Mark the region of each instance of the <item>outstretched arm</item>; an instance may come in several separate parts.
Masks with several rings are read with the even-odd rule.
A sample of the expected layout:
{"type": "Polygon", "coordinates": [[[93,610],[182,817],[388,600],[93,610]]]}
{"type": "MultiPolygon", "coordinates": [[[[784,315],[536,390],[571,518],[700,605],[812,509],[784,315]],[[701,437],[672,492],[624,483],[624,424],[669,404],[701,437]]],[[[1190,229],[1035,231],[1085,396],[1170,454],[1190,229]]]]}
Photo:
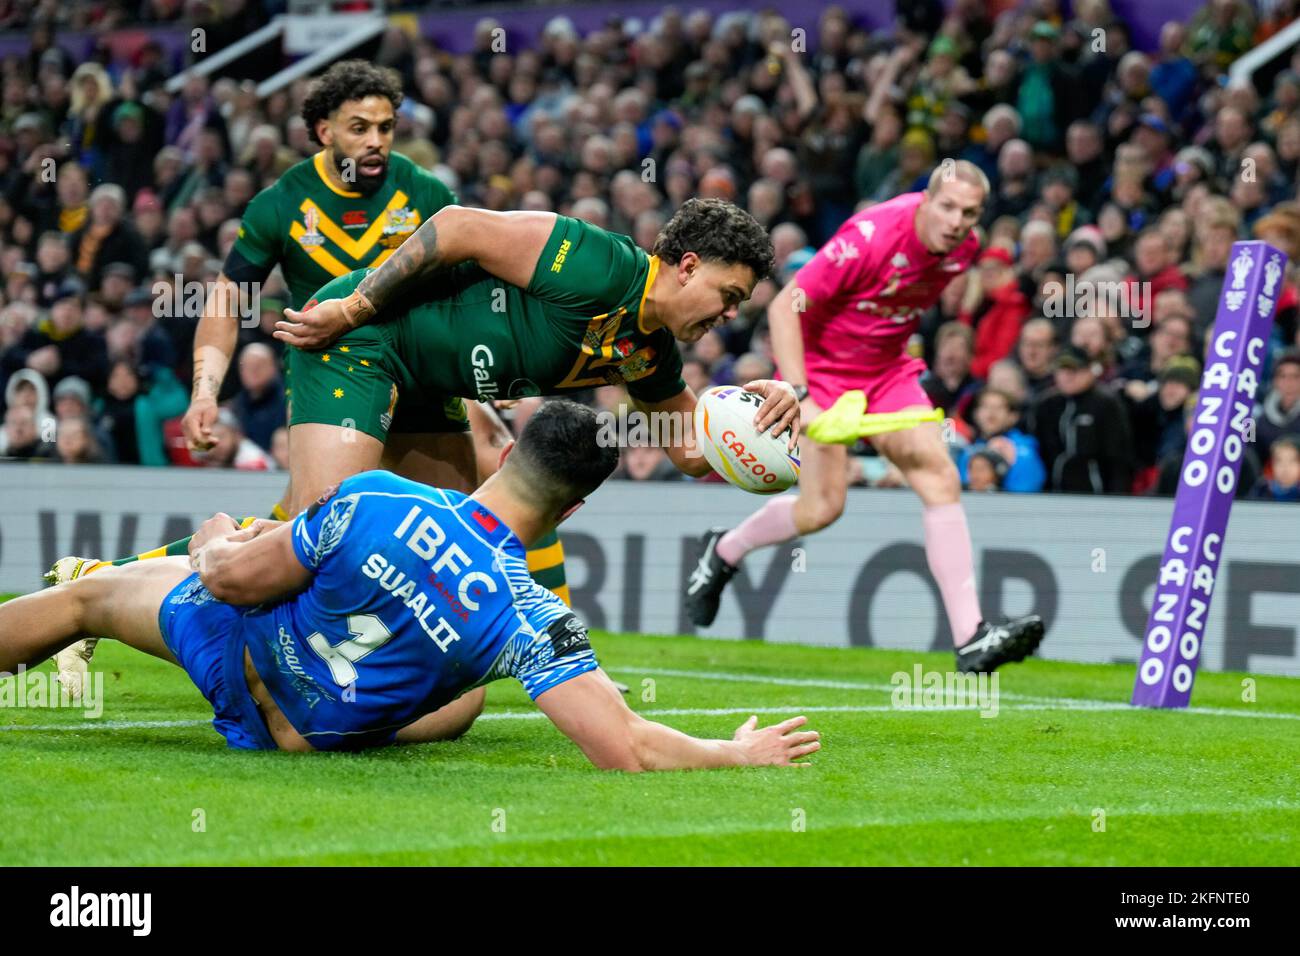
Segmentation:
{"type": "Polygon", "coordinates": [[[426,220],[384,263],[365,277],[354,292],[345,299],[323,301],[307,312],[285,309],[285,319],[277,322],[275,337],[298,348],[321,349],[349,330],[367,322],[402,292],[418,286],[419,280],[439,270],[473,259],[486,271],[504,281],[522,288],[528,286],[556,222],[555,213],[527,211],[499,212],[448,205],[426,220]]]}
{"type": "Polygon", "coordinates": [[[537,696],[536,703],[553,723],[582,749],[594,765],[601,769],[617,769],[631,772],[768,765],[804,766],[793,761],[820,749],[818,733],[798,730],[807,720],[801,716],[757,730],[757,717],[751,717],[738,728],[731,740],[695,738],[633,713],[602,669],[573,678],[537,696]]]}

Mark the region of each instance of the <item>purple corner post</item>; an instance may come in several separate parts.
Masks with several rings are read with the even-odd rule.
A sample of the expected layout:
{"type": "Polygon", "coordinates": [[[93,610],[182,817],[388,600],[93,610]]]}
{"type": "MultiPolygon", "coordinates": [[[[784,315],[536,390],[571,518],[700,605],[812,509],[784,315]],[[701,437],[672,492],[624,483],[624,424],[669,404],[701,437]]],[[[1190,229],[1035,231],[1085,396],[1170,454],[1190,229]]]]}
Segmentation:
{"type": "Polygon", "coordinates": [[[1170,708],[1188,706],[1204,638],[1204,632],[1245,445],[1253,436],[1252,411],[1287,259],[1283,254],[1263,241],[1246,241],[1233,244],[1174,505],[1170,528],[1160,567],[1131,703],[1135,706],[1170,708]]]}

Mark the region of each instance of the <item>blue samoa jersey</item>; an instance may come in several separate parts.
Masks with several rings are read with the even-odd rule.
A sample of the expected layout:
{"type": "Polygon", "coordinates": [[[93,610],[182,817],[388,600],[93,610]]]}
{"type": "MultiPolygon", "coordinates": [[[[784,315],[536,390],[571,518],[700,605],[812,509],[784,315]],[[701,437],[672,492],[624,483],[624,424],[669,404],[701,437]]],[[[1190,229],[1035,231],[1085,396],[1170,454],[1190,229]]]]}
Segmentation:
{"type": "Polygon", "coordinates": [[[522,543],[503,522],[475,500],[458,492],[435,489],[380,471],[371,471],[349,478],[293,521],[293,548],[300,562],[315,574],[309,587],[288,600],[246,612],[243,633],[255,669],[291,725],[317,749],[355,749],[391,742],[398,729],[448,703],[468,689],[505,677],[518,678],[531,698],[598,666],[583,625],[561,599],[531,580],[522,543]]]}

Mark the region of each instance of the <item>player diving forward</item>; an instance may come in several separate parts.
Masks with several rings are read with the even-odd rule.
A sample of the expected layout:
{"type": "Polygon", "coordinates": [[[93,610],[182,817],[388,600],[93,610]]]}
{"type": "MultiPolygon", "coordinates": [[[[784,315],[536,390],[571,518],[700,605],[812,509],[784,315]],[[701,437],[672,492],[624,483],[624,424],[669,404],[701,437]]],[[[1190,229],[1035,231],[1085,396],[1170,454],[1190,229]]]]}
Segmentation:
{"type": "Polygon", "coordinates": [[[351,477],[289,523],[264,522],[239,532],[225,514],[210,519],[191,542],[197,574],[184,557],[170,557],[102,569],[91,575],[0,605],[0,672],[40,661],[84,634],[114,639],[183,667],[214,709],[214,726],[234,749],[351,750],[459,736],[477,716],[479,705],[457,708],[465,691],[501,678],[516,677],[547,716],[599,767],[632,771],[786,764],[819,750],[818,734],[800,730],[804,716],[758,730],[753,716],[728,740],[699,740],[635,715],[598,665],[582,624],[559,598],[529,578],[524,548],[574,512],[618,464],[618,448],[602,447],[596,413],[572,402],[554,402],[534,414],[518,442],[502,451],[499,471],[471,495],[435,489],[381,471],[351,477]]]}
{"type": "MultiPolygon", "coordinates": [[[[985,175],[970,162],[941,164],[932,174],[927,189],[872,206],[852,216],[773,300],[768,313],[774,352],[781,377],[796,387],[804,421],[810,422],[848,392],[862,391],[870,413],[929,412],[930,402],[918,381],[925,362],[904,353],[922,313],[934,305],[948,282],[972,265],[980,246],[974,231],[990,188],[985,175]]],[[[928,565],[942,595],[956,649],[957,667],[963,671],[988,671],[1031,654],[1043,637],[1043,622],[1036,614],[997,625],[983,620],[977,597],[970,537],[960,496],[960,479],[935,421],[872,437],[875,448],[897,467],[924,504],[923,525],[928,565]]],[[[821,530],[840,518],[846,501],[846,446],[806,442],[798,494],[774,498],[734,529],[712,529],[703,536],[704,551],[687,585],[684,604],[693,622],[705,627],[715,619],[723,590],[748,552],[821,530]]],[[[851,445],[858,433],[851,428],[845,440],[851,445]]]]}

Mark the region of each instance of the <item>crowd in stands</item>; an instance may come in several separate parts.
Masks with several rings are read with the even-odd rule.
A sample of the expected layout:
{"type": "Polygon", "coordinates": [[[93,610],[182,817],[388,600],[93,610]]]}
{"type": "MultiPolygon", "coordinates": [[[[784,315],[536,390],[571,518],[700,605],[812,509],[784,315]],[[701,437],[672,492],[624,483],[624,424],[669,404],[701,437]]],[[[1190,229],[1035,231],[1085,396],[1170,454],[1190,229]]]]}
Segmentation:
{"type": "MultiPolygon", "coordinates": [[[[464,203],[495,209],[551,209],[630,235],[647,250],[672,211],[691,195],[735,201],[771,230],[778,272],[759,284],[736,321],[711,332],[685,353],[684,379],[693,389],[771,376],[774,362],[764,311],[776,293],[855,210],[921,188],[943,158],[972,160],[991,180],[978,265],[952,282],[908,347],[927,360],[926,393],[949,414],[948,432],[964,484],[973,491],[1168,494],[1176,488],[1188,425],[1233,241],[1263,238],[1288,255],[1239,493],[1277,500],[1300,500],[1300,307],[1295,264],[1300,254],[1300,49],[1264,86],[1227,78],[1232,62],[1295,17],[1297,3],[1272,3],[1263,17],[1242,0],[1211,0],[1188,20],[1165,23],[1157,51],[1139,52],[1105,0],[1078,0],[1067,18],[1057,0],[1030,0],[991,19],[979,0],[899,0],[893,28],[870,33],[833,7],[799,33],[778,13],[672,10],[634,29],[616,18],[583,36],[559,13],[527,49],[495,51],[496,21],[483,19],[475,52],[454,56],[393,26],[375,58],[401,73],[406,91],[393,147],[445,179],[464,203]],[[1128,293],[1078,309],[1068,291],[1086,284],[1128,293]]],[[[5,59],[0,107],[0,457],[274,469],[287,460],[279,344],[267,332],[289,299],[275,276],[262,291],[259,316],[242,328],[214,451],[190,457],[176,425],[188,402],[192,338],[200,309],[159,319],[158,299],[216,278],[250,198],[315,149],[299,114],[307,80],[259,101],[251,81],[190,77],[174,96],[163,89],[176,67],[151,43],[121,61],[102,42],[83,60],[58,46],[48,22],[33,21],[30,53],[5,59]]],[[[178,15],[193,4],[36,4],[47,17],[90,11],[88,25],[178,15]]],[[[679,478],[659,449],[628,452],[620,471],[634,481],[679,478]]],[[[851,460],[853,483],[888,487],[902,478],[864,446],[851,460]]],[[[613,386],[590,397],[613,410],[624,398],[613,386]]],[[[0,26],[14,23],[16,4],[0,2],[0,26]]],[[[233,4],[253,16],[265,5],[233,4]]],[[[522,421],[529,403],[506,412],[522,421]]]]}

